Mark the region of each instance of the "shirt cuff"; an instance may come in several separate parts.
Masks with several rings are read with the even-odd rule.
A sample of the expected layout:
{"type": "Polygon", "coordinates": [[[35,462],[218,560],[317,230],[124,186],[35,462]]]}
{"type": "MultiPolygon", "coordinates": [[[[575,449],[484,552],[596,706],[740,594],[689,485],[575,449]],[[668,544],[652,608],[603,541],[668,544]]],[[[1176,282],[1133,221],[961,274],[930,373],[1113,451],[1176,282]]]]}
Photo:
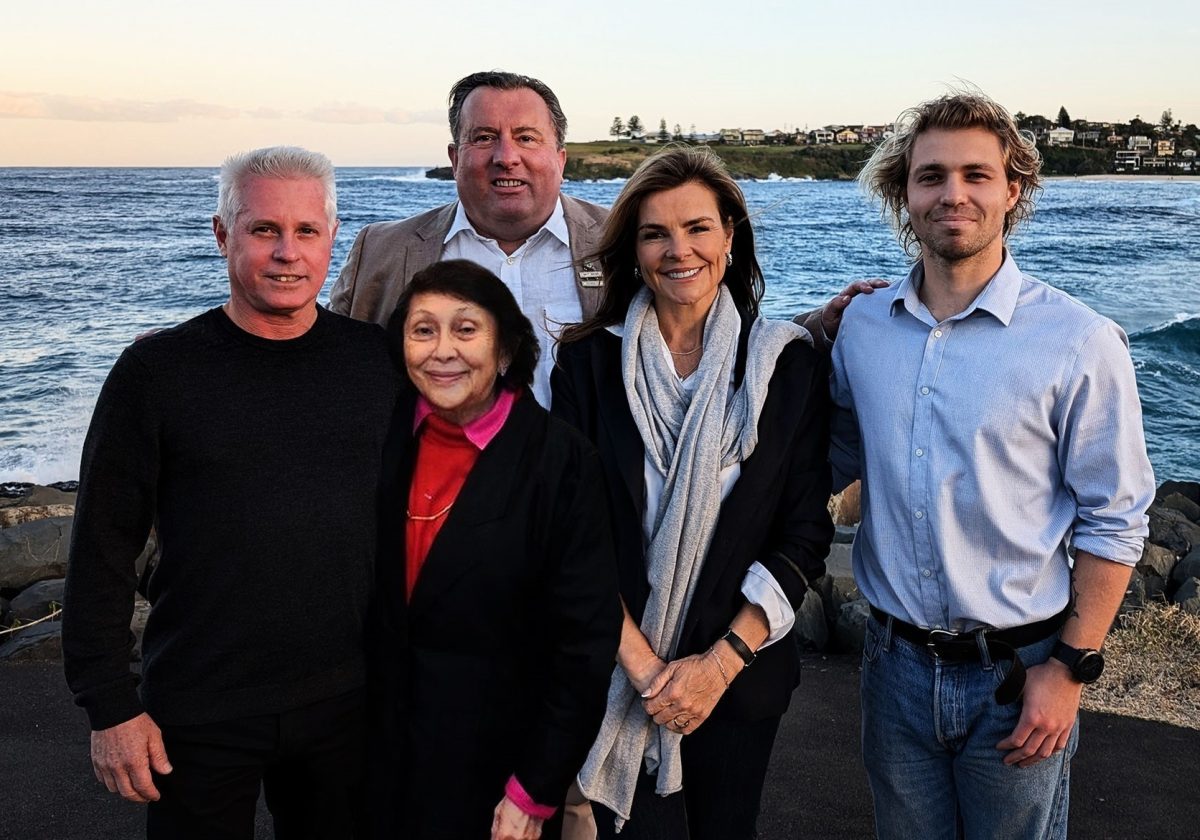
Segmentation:
{"type": "Polygon", "coordinates": [[[511,775],[505,786],[505,796],[524,813],[531,817],[543,820],[549,819],[555,815],[557,808],[536,803],[523,787],[515,775],[511,775]]]}
{"type": "Polygon", "coordinates": [[[759,648],[760,650],[783,638],[792,628],[795,622],[795,613],[775,578],[760,562],[754,562],[742,582],[741,591],[748,601],[762,608],[765,612],[770,630],[768,637],[759,648]]]}

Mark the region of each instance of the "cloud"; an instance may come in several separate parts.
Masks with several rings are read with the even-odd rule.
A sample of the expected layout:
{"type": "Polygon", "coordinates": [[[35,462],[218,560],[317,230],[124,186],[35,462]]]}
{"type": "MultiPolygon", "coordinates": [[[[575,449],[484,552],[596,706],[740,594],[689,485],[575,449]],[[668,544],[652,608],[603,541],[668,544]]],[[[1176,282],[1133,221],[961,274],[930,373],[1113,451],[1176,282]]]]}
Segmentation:
{"type": "Polygon", "coordinates": [[[222,120],[243,119],[276,120],[295,119],[325,123],[358,125],[367,124],[384,124],[443,123],[446,117],[444,113],[436,111],[411,112],[398,109],[385,109],[353,103],[326,104],[304,111],[291,112],[265,107],[242,109],[185,99],[162,101],[144,101],[49,94],[0,91],[0,119],[27,119],[102,122],[167,123],[188,119],[209,119],[222,120]]]}

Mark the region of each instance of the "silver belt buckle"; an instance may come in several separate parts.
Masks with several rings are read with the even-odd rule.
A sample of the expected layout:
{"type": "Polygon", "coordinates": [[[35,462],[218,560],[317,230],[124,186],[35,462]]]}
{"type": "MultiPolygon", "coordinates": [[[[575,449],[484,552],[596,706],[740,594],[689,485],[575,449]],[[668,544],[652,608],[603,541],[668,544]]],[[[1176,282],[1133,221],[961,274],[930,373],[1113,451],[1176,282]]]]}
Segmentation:
{"type": "Polygon", "coordinates": [[[944,642],[951,642],[956,640],[959,634],[951,631],[938,629],[929,631],[926,643],[926,647],[935,658],[940,658],[938,651],[936,646],[944,642]]]}

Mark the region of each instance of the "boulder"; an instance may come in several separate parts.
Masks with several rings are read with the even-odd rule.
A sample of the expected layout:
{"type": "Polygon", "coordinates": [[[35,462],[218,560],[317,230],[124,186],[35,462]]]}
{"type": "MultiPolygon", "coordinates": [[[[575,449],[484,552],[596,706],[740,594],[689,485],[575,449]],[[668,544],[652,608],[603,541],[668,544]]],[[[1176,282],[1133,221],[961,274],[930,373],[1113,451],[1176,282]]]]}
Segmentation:
{"type": "Polygon", "coordinates": [[[1159,504],[1166,508],[1175,510],[1183,514],[1190,521],[1194,523],[1200,522],[1200,505],[1190,499],[1179,493],[1173,493],[1164,497],[1159,504]]]}
{"type": "Polygon", "coordinates": [[[0,531],[0,588],[22,589],[41,580],[65,577],[72,517],[52,517],[23,523],[0,531]]]}
{"type": "Polygon", "coordinates": [[[834,544],[852,544],[857,534],[858,525],[835,525],[835,533],[833,541],[834,544]]]}
{"type": "Polygon", "coordinates": [[[0,508],[0,528],[8,528],[26,522],[53,517],[74,516],[74,505],[55,504],[57,505],[45,505],[10,507],[0,508]]]}
{"type": "Polygon", "coordinates": [[[1182,611],[1195,616],[1200,616],[1200,578],[1192,577],[1183,583],[1175,594],[1174,603],[1178,605],[1182,611]]]}
{"type": "Polygon", "coordinates": [[[1171,575],[1171,580],[1175,583],[1181,585],[1189,578],[1200,578],[1200,546],[1193,549],[1190,553],[1176,564],[1171,575]]]}
{"type": "Polygon", "coordinates": [[[1160,578],[1168,578],[1177,560],[1177,556],[1173,550],[1149,542],[1145,542],[1142,555],[1135,568],[1140,572],[1156,574],[1160,578]]]}
{"type": "Polygon", "coordinates": [[[62,606],[65,579],[52,579],[38,582],[22,590],[10,603],[13,617],[23,622],[31,621],[42,618],[51,613],[53,605],[62,606]]]}
{"type": "Polygon", "coordinates": [[[7,598],[0,597],[0,628],[5,628],[10,626],[11,622],[11,615],[10,602],[7,598]]]}
{"type": "Polygon", "coordinates": [[[1185,556],[1193,547],[1200,546],[1200,525],[1193,523],[1181,512],[1161,505],[1153,505],[1148,512],[1149,522],[1149,541],[1172,550],[1179,556],[1185,556]]]}
{"type": "Polygon", "coordinates": [[[869,605],[866,599],[860,598],[843,604],[839,611],[837,622],[834,629],[834,635],[839,651],[847,653],[861,653],[864,645],[866,623],[869,617],[869,605]]]}
{"type": "Polygon", "coordinates": [[[846,487],[842,492],[831,497],[828,504],[829,511],[835,525],[855,525],[861,520],[861,484],[858,480],[846,487]]]}
{"type": "Polygon", "coordinates": [[[829,553],[825,559],[826,575],[831,575],[837,577],[852,577],[852,545],[847,543],[834,543],[830,548],[829,553]]]}
{"type": "Polygon", "coordinates": [[[829,633],[822,596],[816,589],[811,588],[806,592],[800,607],[796,612],[795,635],[796,641],[801,650],[822,652],[828,647],[829,633]]]}
{"type": "Polygon", "coordinates": [[[62,658],[61,635],[61,623],[56,620],[33,625],[25,629],[20,629],[1,638],[6,639],[0,646],[0,661],[20,662],[39,661],[58,661],[62,658]]]}
{"type": "Polygon", "coordinates": [[[1200,482],[1186,481],[1177,481],[1167,480],[1156,490],[1156,501],[1160,501],[1173,494],[1178,494],[1200,505],[1200,482]]]}

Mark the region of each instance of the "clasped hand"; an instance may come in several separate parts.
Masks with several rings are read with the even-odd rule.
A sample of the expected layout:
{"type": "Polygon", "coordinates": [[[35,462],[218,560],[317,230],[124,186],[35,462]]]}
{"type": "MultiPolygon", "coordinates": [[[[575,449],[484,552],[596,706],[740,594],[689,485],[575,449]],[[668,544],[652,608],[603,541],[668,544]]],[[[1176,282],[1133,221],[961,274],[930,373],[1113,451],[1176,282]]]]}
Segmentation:
{"type": "Polygon", "coordinates": [[[718,654],[711,651],[704,654],[690,656],[668,663],[657,675],[642,694],[644,708],[657,724],[666,726],[670,731],[685,735],[694,732],[708,718],[727,687],[719,666],[712,658],[718,654]]]}

